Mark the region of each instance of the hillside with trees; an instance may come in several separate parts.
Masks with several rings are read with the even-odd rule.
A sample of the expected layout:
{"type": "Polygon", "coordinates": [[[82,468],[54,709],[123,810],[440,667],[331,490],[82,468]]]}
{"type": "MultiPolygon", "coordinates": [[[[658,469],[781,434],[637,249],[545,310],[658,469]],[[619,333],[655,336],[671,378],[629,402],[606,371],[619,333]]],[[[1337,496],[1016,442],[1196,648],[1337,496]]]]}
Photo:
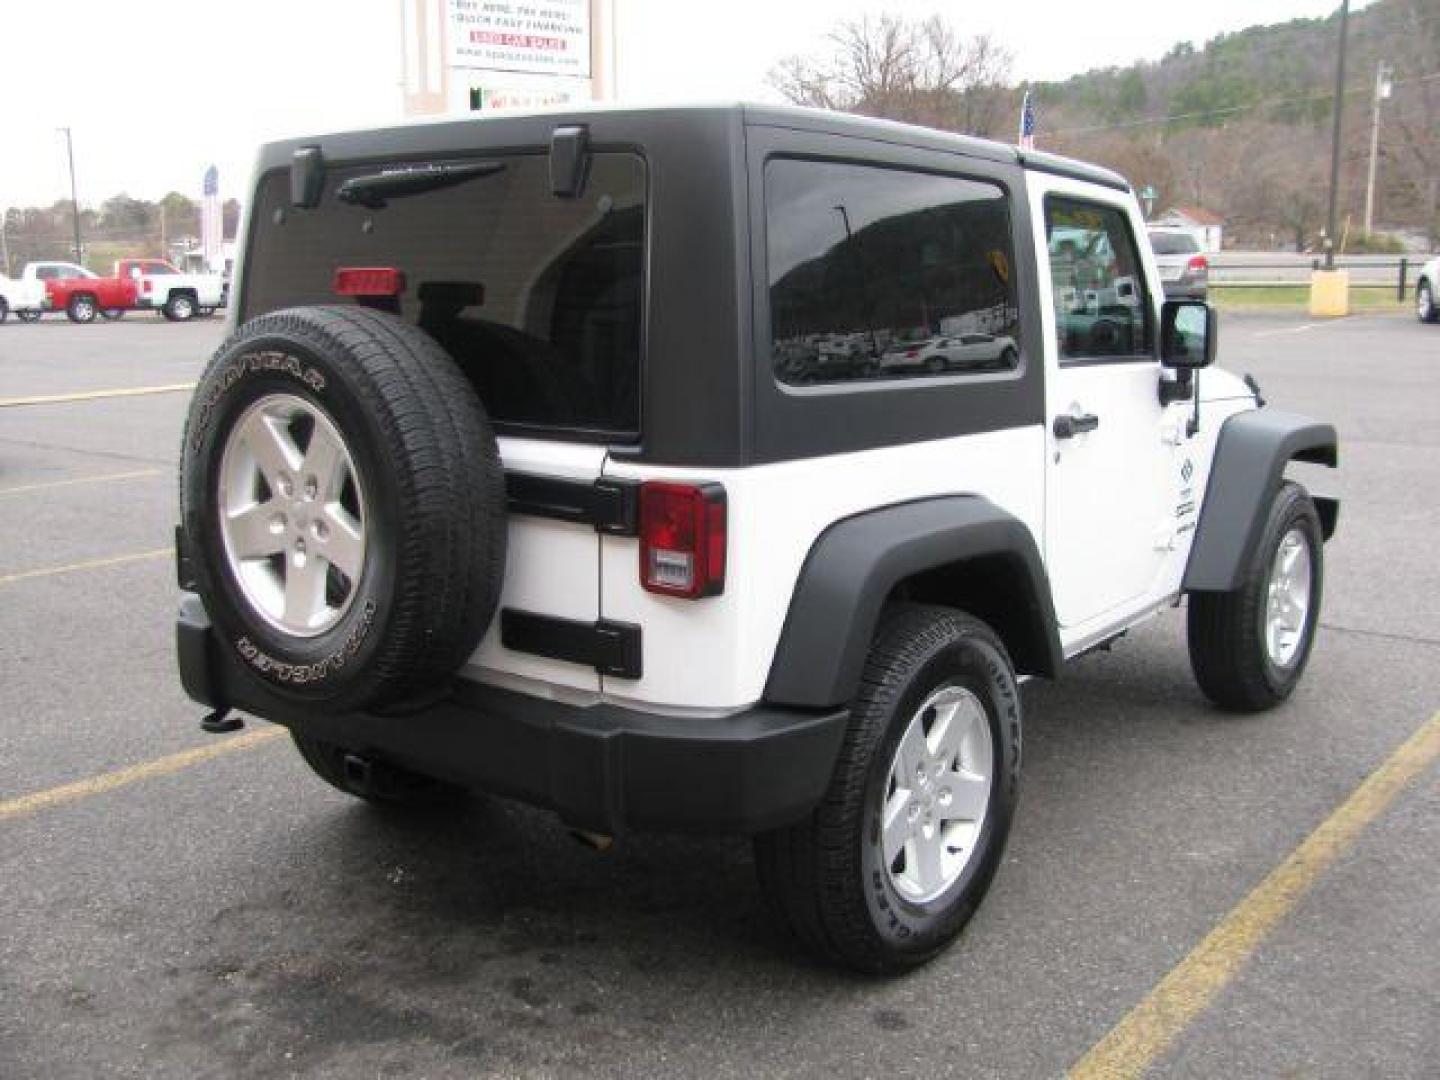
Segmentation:
{"type": "MultiPolygon", "coordinates": [[[[1161,60],[1099,70],[1031,87],[1037,114],[1037,147],[1111,165],[1137,186],[1156,189],[1155,209],[1192,205],[1224,217],[1228,244],[1305,249],[1316,245],[1326,214],[1339,11],[1332,17],[1253,27],[1198,43],[1178,42],[1161,60]]],[[[1361,246],[1377,67],[1388,68],[1391,96],[1381,102],[1374,217],[1376,233],[1407,233],[1440,248],[1440,12],[1433,0],[1379,0],[1349,16],[1340,195],[1341,229],[1348,219],[1348,249],[1361,246]]],[[[964,37],[963,28],[937,16],[918,22],[889,17],[839,25],[820,54],[789,58],[772,72],[771,83],[791,102],[876,115],[1013,141],[1024,88],[1009,82],[1010,57],[986,37],[964,37]]]]}

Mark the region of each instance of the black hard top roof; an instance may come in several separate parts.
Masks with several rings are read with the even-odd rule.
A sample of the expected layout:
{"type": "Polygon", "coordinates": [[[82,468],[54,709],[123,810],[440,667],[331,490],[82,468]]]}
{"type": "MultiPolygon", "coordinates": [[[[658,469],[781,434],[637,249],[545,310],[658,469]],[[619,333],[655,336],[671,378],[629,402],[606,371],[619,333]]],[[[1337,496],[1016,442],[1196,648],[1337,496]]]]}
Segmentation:
{"type": "Polygon", "coordinates": [[[1131,187],[1123,176],[1108,169],[1058,155],[1037,151],[1023,151],[1012,144],[889,120],[825,110],[790,106],[745,104],[741,106],[747,123],[830,133],[924,146],[964,155],[1017,164],[1023,167],[1072,177],[1127,191],[1131,187]]]}
{"type": "MultiPolygon", "coordinates": [[[[1122,175],[1102,167],[1043,151],[1023,150],[1006,143],[878,118],[805,107],[732,102],[644,106],[603,103],[569,104],[534,110],[495,113],[488,117],[441,116],[409,120],[385,129],[373,129],[366,134],[445,125],[502,123],[527,118],[554,117],[558,123],[570,118],[581,122],[586,115],[602,114],[618,120],[631,116],[656,120],[664,114],[731,114],[746,124],[855,137],[926,148],[1020,166],[1025,168],[1074,178],[1129,192],[1131,187],[1122,175]]],[[[297,140],[285,140],[270,144],[275,150],[297,146],[297,140]]]]}

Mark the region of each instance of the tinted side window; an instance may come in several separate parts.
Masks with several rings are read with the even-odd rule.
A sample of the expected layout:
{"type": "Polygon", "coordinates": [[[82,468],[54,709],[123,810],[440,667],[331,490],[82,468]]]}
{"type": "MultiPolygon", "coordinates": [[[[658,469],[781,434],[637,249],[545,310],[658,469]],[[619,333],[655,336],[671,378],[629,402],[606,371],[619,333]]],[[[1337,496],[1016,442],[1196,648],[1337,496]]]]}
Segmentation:
{"type": "Polygon", "coordinates": [[[776,378],[793,385],[950,374],[994,373],[1018,368],[1020,344],[1009,212],[1004,191],[993,183],[879,167],[777,158],[766,165],[767,240],[773,362],[776,378]]]}
{"type": "Polygon", "coordinates": [[[1047,236],[1054,301],[1054,316],[1061,360],[1151,358],[1151,309],[1141,266],[1126,215],[1118,208],[1061,198],[1047,198],[1047,236]]]}

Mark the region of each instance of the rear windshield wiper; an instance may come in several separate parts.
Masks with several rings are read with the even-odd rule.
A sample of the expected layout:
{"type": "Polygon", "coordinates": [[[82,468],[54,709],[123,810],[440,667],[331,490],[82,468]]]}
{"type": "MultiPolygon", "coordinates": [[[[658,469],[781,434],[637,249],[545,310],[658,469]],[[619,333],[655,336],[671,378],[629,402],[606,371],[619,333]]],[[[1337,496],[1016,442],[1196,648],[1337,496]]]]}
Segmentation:
{"type": "Polygon", "coordinates": [[[342,183],[335,194],[340,201],[375,209],[384,208],[389,200],[452,187],[475,178],[493,175],[506,169],[505,162],[485,161],[467,164],[429,164],[388,169],[379,173],[352,178],[342,183]]]}

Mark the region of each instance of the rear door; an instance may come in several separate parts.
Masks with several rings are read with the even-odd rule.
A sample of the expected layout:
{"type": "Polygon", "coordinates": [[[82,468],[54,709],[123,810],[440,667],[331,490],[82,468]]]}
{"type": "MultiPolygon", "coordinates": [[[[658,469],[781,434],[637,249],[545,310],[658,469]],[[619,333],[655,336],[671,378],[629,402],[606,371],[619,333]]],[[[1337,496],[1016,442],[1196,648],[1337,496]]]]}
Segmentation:
{"type": "Polygon", "coordinates": [[[586,506],[611,444],[636,442],[639,435],[639,379],[643,313],[646,176],[644,160],[634,152],[596,152],[591,159],[583,190],[576,198],[553,195],[546,153],[509,151],[457,159],[330,165],[319,207],[303,212],[290,209],[288,169],[261,178],[240,300],[244,319],[281,307],[337,302],[331,282],[340,267],[383,267],[401,270],[405,284],[397,303],[398,315],[427,331],[466,373],[495,426],[512,494],[508,518],[508,554],[500,608],[512,618],[541,620],[536,648],[506,648],[498,617],[466,667],[467,674],[524,691],[560,686],[598,694],[601,678],[591,664],[541,656],[547,643],[596,623],[600,615],[601,545],[595,522],[570,511],[586,506]],[[404,195],[389,191],[378,207],[340,201],[335,193],[346,181],[372,179],[391,170],[466,164],[477,159],[500,167],[479,170],[467,181],[404,195]]]}

